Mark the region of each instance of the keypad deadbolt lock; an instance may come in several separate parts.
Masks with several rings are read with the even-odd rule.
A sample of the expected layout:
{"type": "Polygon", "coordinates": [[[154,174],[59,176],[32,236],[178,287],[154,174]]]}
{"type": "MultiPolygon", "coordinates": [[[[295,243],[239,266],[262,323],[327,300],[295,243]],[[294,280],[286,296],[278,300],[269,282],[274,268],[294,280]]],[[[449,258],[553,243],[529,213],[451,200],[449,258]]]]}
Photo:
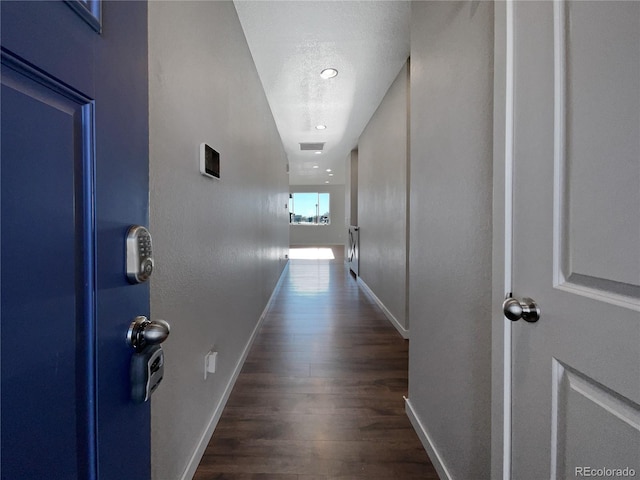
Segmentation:
{"type": "Polygon", "coordinates": [[[151,234],[144,226],[134,225],[129,228],[126,238],[126,275],[129,282],[135,284],[146,282],[152,273],[154,268],[154,264],[151,234]]]}

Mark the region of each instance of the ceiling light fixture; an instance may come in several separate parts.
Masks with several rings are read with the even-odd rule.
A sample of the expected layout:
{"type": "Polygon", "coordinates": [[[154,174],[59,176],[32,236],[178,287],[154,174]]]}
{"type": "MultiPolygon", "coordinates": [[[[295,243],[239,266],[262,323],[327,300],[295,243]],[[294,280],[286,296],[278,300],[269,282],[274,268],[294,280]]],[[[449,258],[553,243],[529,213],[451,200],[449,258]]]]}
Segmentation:
{"type": "Polygon", "coordinates": [[[334,176],[334,174],[333,173],[329,173],[329,176],[334,176]]]}
{"type": "Polygon", "coordinates": [[[327,170],[326,168],[326,172],[332,172],[332,169],[328,168],[327,170]]]}
{"type": "Polygon", "coordinates": [[[318,165],[314,165],[313,168],[316,169],[320,167],[318,165]]]}
{"type": "Polygon", "coordinates": [[[321,78],[326,79],[334,78],[338,75],[338,71],[336,69],[332,68],[329,68],[322,70],[320,74],[321,78]]]}
{"type": "Polygon", "coordinates": [[[315,151],[314,153],[317,155],[321,154],[323,152],[319,151],[315,151]]]}
{"type": "Polygon", "coordinates": [[[326,125],[317,125],[315,128],[318,130],[325,130],[327,128],[326,125]]]}
{"type": "Polygon", "coordinates": [[[330,182],[329,181],[325,181],[325,184],[329,184],[330,182]]]}

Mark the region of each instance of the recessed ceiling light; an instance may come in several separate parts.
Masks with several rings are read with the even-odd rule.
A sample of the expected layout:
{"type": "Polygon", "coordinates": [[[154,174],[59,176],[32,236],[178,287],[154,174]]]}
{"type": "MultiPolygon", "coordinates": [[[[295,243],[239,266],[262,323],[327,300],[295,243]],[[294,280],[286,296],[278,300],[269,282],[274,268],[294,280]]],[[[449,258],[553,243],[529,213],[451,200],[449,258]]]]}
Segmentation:
{"type": "Polygon", "coordinates": [[[329,181],[325,181],[326,185],[327,184],[331,183],[329,181]]]}
{"type": "Polygon", "coordinates": [[[333,170],[329,168],[325,170],[327,171],[325,172],[330,172],[333,170]]]}
{"type": "Polygon", "coordinates": [[[321,154],[323,152],[319,151],[315,151],[314,153],[317,155],[321,154]]]}
{"type": "Polygon", "coordinates": [[[334,78],[338,75],[338,71],[336,69],[332,68],[329,68],[322,70],[320,74],[321,78],[326,79],[334,78]]]}
{"type": "Polygon", "coordinates": [[[317,125],[315,128],[318,130],[323,130],[327,128],[326,125],[317,125]]]}
{"type": "Polygon", "coordinates": [[[314,165],[313,168],[316,169],[320,167],[318,165],[314,165]]]}
{"type": "Polygon", "coordinates": [[[329,176],[334,176],[334,174],[332,173],[330,173],[329,176]]]}

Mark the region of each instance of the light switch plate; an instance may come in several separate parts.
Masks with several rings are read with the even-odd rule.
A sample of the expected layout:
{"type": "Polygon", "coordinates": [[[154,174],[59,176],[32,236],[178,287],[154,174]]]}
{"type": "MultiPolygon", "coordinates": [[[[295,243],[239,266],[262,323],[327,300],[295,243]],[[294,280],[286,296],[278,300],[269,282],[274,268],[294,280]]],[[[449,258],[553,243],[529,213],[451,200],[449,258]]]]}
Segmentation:
{"type": "Polygon", "coordinates": [[[216,370],[217,358],[218,352],[210,351],[205,356],[204,375],[205,381],[209,373],[213,374],[216,370]]]}

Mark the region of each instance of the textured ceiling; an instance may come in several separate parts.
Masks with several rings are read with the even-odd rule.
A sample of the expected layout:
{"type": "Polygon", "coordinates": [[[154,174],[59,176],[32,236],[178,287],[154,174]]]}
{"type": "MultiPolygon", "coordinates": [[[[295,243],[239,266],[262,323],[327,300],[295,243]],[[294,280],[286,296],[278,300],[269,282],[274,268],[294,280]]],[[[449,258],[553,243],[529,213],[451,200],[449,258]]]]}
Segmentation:
{"type": "Polygon", "coordinates": [[[409,55],[409,29],[410,3],[403,1],[351,1],[335,0],[313,1],[257,1],[235,0],[235,6],[287,154],[290,167],[289,179],[291,185],[310,184],[343,184],[345,180],[345,162],[350,151],[357,147],[358,138],[409,55]],[[324,143],[323,153],[318,155],[312,150],[300,151],[300,143],[324,143]],[[329,66],[340,71],[337,77],[324,81],[319,73],[329,66]],[[326,130],[316,130],[316,125],[326,125],[326,130]],[[327,175],[330,167],[334,176],[327,175]]]}

